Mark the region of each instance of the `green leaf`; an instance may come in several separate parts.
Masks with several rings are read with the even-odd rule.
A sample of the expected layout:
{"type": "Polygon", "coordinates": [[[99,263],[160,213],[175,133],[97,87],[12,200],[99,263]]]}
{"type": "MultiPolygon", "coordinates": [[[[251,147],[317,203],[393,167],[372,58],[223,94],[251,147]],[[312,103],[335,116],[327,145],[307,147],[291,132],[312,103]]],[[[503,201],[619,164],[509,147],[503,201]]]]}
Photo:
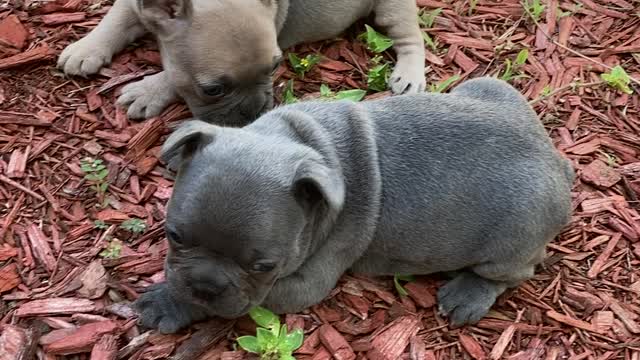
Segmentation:
{"type": "Polygon", "coordinates": [[[335,99],[338,100],[348,100],[352,101],[357,102],[363,99],[366,94],[366,91],[361,89],[351,89],[349,90],[344,90],[340,91],[335,95],[335,99]]]}
{"type": "Polygon", "coordinates": [[[237,340],[236,340],[241,348],[248,352],[257,354],[261,352],[261,349],[258,343],[258,339],[256,337],[252,336],[241,336],[243,337],[238,337],[237,340]]]}
{"type": "Polygon", "coordinates": [[[284,341],[281,341],[281,346],[285,349],[289,351],[294,351],[298,349],[302,344],[304,335],[301,329],[296,329],[290,333],[286,335],[284,341]]]}
{"type": "Polygon", "coordinates": [[[275,349],[278,343],[278,337],[269,330],[265,328],[259,327],[256,330],[257,339],[259,347],[265,352],[275,349]]]}
{"type": "Polygon", "coordinates": [[[297,102],[298,101],[294,93],[293,86],[293,81],[292,79],[288,81],[288,82],[283,95],[283,102],[286,104],[292,104],[297,102]]]}
{"type": "Polygon", "coordinates": [[[330,97],[332,96],[332,92],[328,85],[324,84],[323,83],[320,87],[320,91],[321,97],[330,97]]]}
{"type": "Polygon", "coordinates": [[[430,85],[430,90],[431,92],[440,93],[447,89],[451,84],[458,80],[459,80],[460,76],[456,74],[435,85],[433,84],[430,85]]]}
{"type": "Polygon", "coordinates": [[[369,89],[375,91],[383,91],[387,89],[388,83],[388,79],[390,75],[389,63],[384,64],[377,65],[370,69],[369,70],[367,78],[367,84],[369,89]]]}
{"type": "Polygon", "coordinates": [[[109,173],[108,169],[103,169],[96,172],[95,173],[96,176],[98,180],[103,180],[107,177],[109,173]]]}
{"type": "Polygon", "coordinates": [[[108,188],[109,183],[105,182],[98,185],[98,192],[101,193],[105,193],[108,188]]]}
{"type": "Polygon", "coordinates": [[[280,354],[279,360],[297,360],[292,355],[288,353],[289,354],[280,354]]]}
{"type": "Polygon", "coordinates": [[[500,78],[505,81],[510,81],[512,78],[512,67],[510,59],[505,59],[505,68],[504,72],[500,78]]]}
{"type": "Polygon", "coordinates": [[[396,290],[400,295],[401,296],[407,296],[408,294],[406,290],[404,288],[400,283],[400,281],[409,282],[413,281],[415,280],[413,276],[411,275],[395,274],[394,277],[394,285],[396,289],[396,290]]]}
{"type": "Polygon", "coordinates": [[[434,52],[437,51],[437,42],[433,40],[429,34],[425,32],[421,32],[424,41],[434,52]]]}
{"type": "Polygon", "coordinates": [[[632,94],[633,90],[629,86],[631,80],[629,76],[623,68],[619,65],[616,65],[609,73],[601,74],[601,78],[610,86],[627,94],[632,94]]]}
{"type": "Polygon", "coordinates": [[[358,37],[365,39],[367,46],[369,50],[376,53],[380,53],[388,49],[393,45],[393,41],[389,38],[379,33],[369,25],[365,25],[366,31],[358,37]]]}
{"type": "Polygon", "coordinates": [[[514,64],[516,67],[521,66],[527,61],[529,53],[528,54],[528,49],[522,49],[518,54],[517,56],[514,64]]]}
{"type": "Polygon", "coordinates": [[[441,8],[436,8],[436,9],[426,12],[428,11],[423,11],[421,15],[419,16],[419,20],[422,25],[427,27],[430,28],[432,27],[436,17],[439,16],[443,9],[441,8]]]}
{"type": "Polygon", "coordinates": [[[259,306],[254,306],[249,312],[250,317],[255,321],[257,325],[267,329],[271,329],[276,324],[280,324],[278,316],[273,313],[267,309],[259,306]]]}

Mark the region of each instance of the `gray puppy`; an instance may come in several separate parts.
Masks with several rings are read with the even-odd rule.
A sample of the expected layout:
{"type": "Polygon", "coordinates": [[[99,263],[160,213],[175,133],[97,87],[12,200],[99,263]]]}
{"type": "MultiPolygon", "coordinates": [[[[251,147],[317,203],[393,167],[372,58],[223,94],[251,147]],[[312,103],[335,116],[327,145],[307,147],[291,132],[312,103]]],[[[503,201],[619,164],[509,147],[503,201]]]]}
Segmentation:
{"type": "Polygon", "coordinates": [[[241,125],[255,118],[273,105],[271,76],[283,56],[281,50],[300,43],[334,38],[359,19],[374,12],[376,25],[384,29],[393,42],[398,61],[389,81],[394,93],[418,93],[425,89],[425,55],[423,42],[417,20],[417,8],[414,0],[334,0],[328,1],[306,0],[117,0],[102,21],[84,38],[66,48],[59,57],[58,66],[67,74],[84,76],[98,72],[101,67],[109,63],[113,55],[147,31],[153,32],[159,43],[164,71],[124,87],[117,103],[127,106],[129,118],[140,118],[156,116],[168,105],[182,97],[196,117],[206,121],[216,120],[224,124],[241,125]]]}
{"type": "Polygon", "coordinates": [[[398,273],[419,274],[457,271],[457,275],[438,291],[439,306],[454,326],[477,322],[486,314],[500,293],[534,276],[534,267],[544,259],[545,245],[556,236],[570,219],[573,172],[570,162],[559,155],[528,102],[509,84],[488,77],[465,82],[448,94],[406,95],[365,102],[306,102],[274,109],[243,129],[224,128],[198,121],[186,122],[168,138],[163,148],[163,157],[180,165],[165,224],[171,248],[165,266],[166,282],[143,294],[136,304],[142,324],[168,333],[208,316],[238,317],[259,303],[279,313],[300,311],[326,298],[346,269],[382,276],[398,273]]]}

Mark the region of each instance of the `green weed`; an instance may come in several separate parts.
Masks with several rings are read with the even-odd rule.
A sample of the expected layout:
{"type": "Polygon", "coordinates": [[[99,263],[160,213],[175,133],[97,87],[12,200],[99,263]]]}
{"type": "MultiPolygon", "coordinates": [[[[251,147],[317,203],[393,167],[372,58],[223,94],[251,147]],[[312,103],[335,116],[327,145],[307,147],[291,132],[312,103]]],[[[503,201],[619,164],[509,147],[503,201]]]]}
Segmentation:
{"type": "Polygon", "coordinates": [[[132,218],[124,221],[120,224],[120,228],[121,228],[130,232],[130,233],[137,234],[141,234],[145,232],[146,228],[146,223],[144,220],[136,218],[132,218]]]}
{"type": "Polygon", "coordinates": [[[396,289],[400,296],[407,296],[408,294],[406,290],[402,285],[401,282],[408,282],[415,281],[414,277],[411,275],[394,274],[394,285],[396,289]]]}
{"type": "Polygon", "coordinates": [[[393,45],[393,41],[389,38],[379,33],[369,25],[365,25],[366,31],[359,36],[360,39],[364,39],[369,50],[375,53],[380,53],[388,49],[393,45]]]}
{"type": "Polygon", "coordinates": [[[631,81],[630,77],[623,68],[619,65],[617,65],[608,73],[601,74],[601,78],[611,87],[627,94],[632,94],[633,92],[629,85],[631,81]]]}
{"type": "Polygon", "coordinates": [[[533,20],[534,22],[538,22],[540,19],[545,10],[546,5],[542,5],[541,0],[523,0],[523,7],[524,5],[526,11],[533,20]]]}
{"type": "Polygon", "coordinates": [[[429,85],[429,91],[432,92],[437,93],[441,93],[445,90],[452,84],[461,78],[460,77],[460,76],[456,74],[438,83],[432,84],[429,85]]]}
{"type": "Polygon", "coordinates": [[[97,195],[99,203],[103,207],[107,206],[105,196],[109,185],[106,179],[109,173],[109,172],[102,160],[87,157],[81,160],[81,169],[85,174],[84,179],[90,182],[97,195]]]}
{"type": "Polygon", "coordinates": [[[525,77],[525,75],[520,73],[521,74],[514,75],[514,72],[518,71],[524,65],[528,58],[528,50],[523,48],[518,54],[513,64],[510,59],[505,59],[505,66],[504,73],[499,78],[505,81],[510,81],[518,78],[525,77]]]}
{"type": "Polygon", "coordinates": [[[241,348],[248,352],[258,354],[262,360],[295,360],[292,353],[302,345],[303,339],[303,331],[298,328],[289,333],[286,324],[280,324],[279,318],[269,310],[258,306],[250,310],[249,315],[254,320],[257,325],[256,336],[243,336],[236,339],[241,348]]]}
{"type": "Polygon", "coordinates": [[[433,26],[436,17],[440,15],[441,14],[443,9],[441,8],[436,8],[436,9],[429,11],[427,11],[424,9],[420,12],[419,17],[419,23],[423,26],[430,28],[433,26]]]}
{"type": "Polygon", "coordinates": [[[342,100],[348,100],[352,101],[357,102],[362,100],[366,94],[366,91],[361,89],[356,89],[342,90],[336,93],[331,90],[328,85],[322,84],[320,87],[320,93],[321,97],[325,99],[342,100]]]}
{"type": "Polygon", "coordinates": [[[100,256],[107,259],[114,259],[119,258],[121,251],[122,247],[122,243],[120,240],[116,239],[112,239],[109,243],[107,247],[101,253],[100,251],[100,256]]]}
{"type": "Polygon", "coordinates": [[[321,60],[321,56],[314,54],[310,54],[303,58],[298,57],[295,53],[289,53],[288,55],[289,61],[294,71],[299,77],[303,78],[306,73],[321,60]]]}
{"type": "Polygon", "coordinates": [[[283,94],[283,102],[286,104],[292,104],[297,102],[298,100],[295,95],[294,93],[293,86],[293,81],[291,78],[287,83],[287,85],[283,94]]]}

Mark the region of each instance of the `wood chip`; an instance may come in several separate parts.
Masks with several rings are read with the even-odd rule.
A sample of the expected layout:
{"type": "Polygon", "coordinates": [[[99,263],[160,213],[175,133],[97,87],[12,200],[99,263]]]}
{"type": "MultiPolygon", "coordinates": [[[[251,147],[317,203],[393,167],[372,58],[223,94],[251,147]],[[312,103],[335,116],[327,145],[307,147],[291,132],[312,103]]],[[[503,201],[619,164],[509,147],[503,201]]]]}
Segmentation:
{"type": "Polygon", "coordinates": [[[328,324],[324,324],[318,329],[319,333],[319,339],[331,355],[336,359],[354,360],[356,356],[348,342],[345,339],[335,328],[328,324]]]}
{"type": "Polygon", "coordinates": [[[376,336],[371,342],[372,348],[367,353],[367,357],[372,360],[387,360],[398,359],[407,347],[411,338],[416,335],[420,327],[420,322],[418,318],[414,316],[403,316],[395,320],[386,326],[383,331],[376,336]]]}
{"type": "Polygon", "coordinates": [[[96,309],[94,302],[90,300],[77,298],[48,298],[50,299],[34,300],[21,305],[15,312],[15,316],[20,317],[27,317],[41,315],[51,315],[72,314],[82,312],[92,312],[96,309]]]}
{"type": "Polygon", "coordinates": [[[79,327],[70,334],[61,339],[54,342],[46,346],[45,349],[48,353],[58,355],[67,355],[91,351],[95,344],[103,337],[109,334],[113,334],[120,329],[120,324],[115,321],[105,321],[86,324],[79,327]]]}

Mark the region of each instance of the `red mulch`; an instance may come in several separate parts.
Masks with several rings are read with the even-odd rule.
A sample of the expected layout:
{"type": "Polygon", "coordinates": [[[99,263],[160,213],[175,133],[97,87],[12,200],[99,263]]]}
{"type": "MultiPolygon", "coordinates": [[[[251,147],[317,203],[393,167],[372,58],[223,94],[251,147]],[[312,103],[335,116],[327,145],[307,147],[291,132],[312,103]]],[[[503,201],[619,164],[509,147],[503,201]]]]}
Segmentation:
{"type": "MultiPolygon", "coordinates": [[[[434,298],[440,279],[427,276],[408,286],[409,297],[398,297],[389,278],[377,279],[347,275],[324,303],[299,314],[285,316],[288,325],[305,328],[305,342],[297,354],[298,359],[536,359],[640,359],[640,102],[638,82],[631,83],[634,95],[625,95],[603,84],[571,87],[575,79],[584,84],[598,82],[606,66],[622,65],[631,76],[640,80],[640,9],[636,0],[583,0],[578,8],[569,0],[549,0],[538,27],[527,18],[518,0],[479,0],[472,12],[467,2],[417,0],[422,7],[444,9],[427,32],[439,45],[428,54],[428,80],[433,83],[458,73],[463,79],[501,72],[507,59],[513,60],[520,49],[528,48],[531,54],[521,70],[529,77],[511,81],[532,101],[560,151],[571,159],[579,174],[574,189],[574,216],[571,224],[550,246],[544,269],[540,269],[534,279],[501,297],[491,313],[477,325],[454,330],[437,314],[434,298]],[[557,89],[550,98],[538,99],[543,93],[557,89]]],[[[234,337],[251,332],[251,321],[245,318],[235,322],[212,320],[173,336],[140,330],[126,301],[134,300],[145,286],[162,280],[162,260],[167,250],[162,228],[166,204],[172,185],[157,158],[159,145],[175,123],[189,115],[183,104],[173,106],[159,117],[141,123],[131,121],[113,104],[120,87],[126,82],[159,69],[159,57],[153,42],[146,39],[115,58],[112,65],[89,79],[63,77],[54,67],[56,56],[70,42],[82,36],[101,19],[109,5],[81,0],[40,1],[22,0],[0,6],[0,359],[52,359],[67,355],[74,359],[163,359],[173,353],[177,359],[241,359],[247,355],[234,349],[234,337]],[[83,176],[79,159],[89,156],[103,159],[109,170],[108,208],[98,208],[96,195],[83,176]],[[134,217],[146,220],[146,232],[135,236],[117,227],[123,220],[134,217]],[[119,257],[110,260],[99,255],[114,237],[123,242],[119,257]],[[94,220],[105,221],[106,229],[96,228],[94,220]]],[[[316,96],[321,82],[335,89],[366,88],[365,73],[371,56],[353,36],[364,29],[360,24],[343,39],[307,45],[295,49],[296,53],[321,52],[327,59],[295,84],[296,95],[316,96]]],[[[277,74],[276,93],[279,100],[286,80],[295,76],[285,64],[277,74]]]]}

